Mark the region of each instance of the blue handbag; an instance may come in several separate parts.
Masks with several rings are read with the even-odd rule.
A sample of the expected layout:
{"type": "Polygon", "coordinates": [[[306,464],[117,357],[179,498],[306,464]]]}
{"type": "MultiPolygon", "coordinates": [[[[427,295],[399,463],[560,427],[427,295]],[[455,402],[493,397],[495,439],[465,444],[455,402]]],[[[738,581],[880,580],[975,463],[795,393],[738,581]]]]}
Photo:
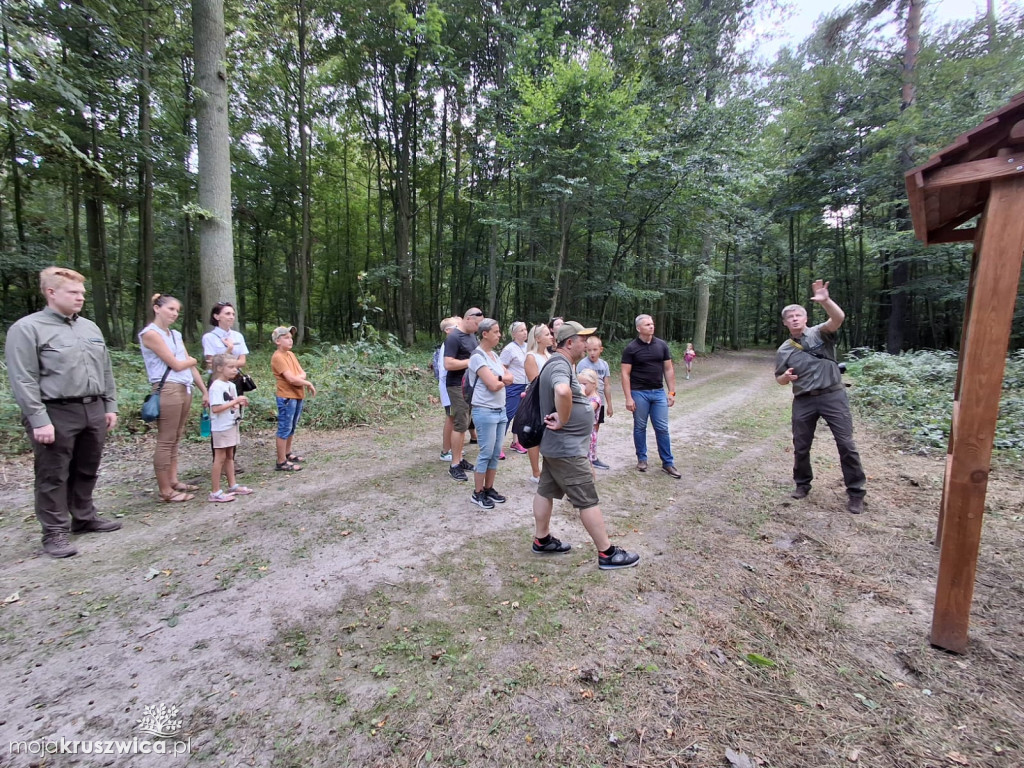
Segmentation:
{"type": "Polygon", "coordinates": [[[164,374],[156,391],[152,392],[146,396],[141,408],[141,416],[142,420],[148,423],[158,420],[160,415],[160,393],[165,383],[170,370],[169,365],[164,374]]]}

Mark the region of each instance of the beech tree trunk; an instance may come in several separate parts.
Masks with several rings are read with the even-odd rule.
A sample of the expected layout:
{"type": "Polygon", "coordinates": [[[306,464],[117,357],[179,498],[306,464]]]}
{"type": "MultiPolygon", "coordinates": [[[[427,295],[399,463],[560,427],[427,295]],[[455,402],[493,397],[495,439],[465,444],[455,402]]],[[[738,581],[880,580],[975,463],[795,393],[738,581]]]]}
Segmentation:
{"type": "Polygon", "coordinates": [[[148,0],[142,0],[142,32],[140,56],[141,62],[138,90],[139,108],[139,138],[141,150],[139,156],[139,258],[137,270],[136,299],[132,338],[146,325],[146,309],[149,305],[149,298],[154,294],[153,271],[155,245],[154,224],[154,168],[152,153],[150,88],[149,36],[151,8],[148,0]]]}
{"type": "MultiPolygon", "coordinates": [[[[909,264],[898,250],[891,266],[892,287],[890,312],[887,331],[886,351],[890,354],[898,354],[904,347],[904,330],[909,316],[909,297],[905,288],[909,279],[909,264]]],[[[926,0],[909,0],[905,30],[905,45],[902,77],[901,112],[911,109],[916,103],[917,61],[921,46],[921,17],[926,0]]],[[[901,151],[900,162],[903,172],[913,167],[913,150],[916,139],[910,135],[901,151]]],[[[902,214],[905,220],[901,225],[903,229],[910,229],[911,225],[908,209],[904,208],[902,214]]]]}
{"type": "MultiPolygon", "coordinates": [[[[704,354],[706,350],[706,338],[710,304],[710,281],[706,275],[699,275],[696,281],[697,295],[697,306],[695,328],[693,342],[695,351],[699,354],[704,354]]],[[[714,240],[710,231],[704,231],[700,263],[704,265],[709,265],[714,247],[714,240]]]]}
{"type": "Polygon", "coordinates": [[[193,0],[192,10],[195,62],[197,143],[198,147],[198,204],[204,213],[198,223],[201,293],[204,312],[218,301],[237,302],[233,265],[233,233],[231,217],[231,173],[227,103],[227,84],[223,0],[193,0]]]}

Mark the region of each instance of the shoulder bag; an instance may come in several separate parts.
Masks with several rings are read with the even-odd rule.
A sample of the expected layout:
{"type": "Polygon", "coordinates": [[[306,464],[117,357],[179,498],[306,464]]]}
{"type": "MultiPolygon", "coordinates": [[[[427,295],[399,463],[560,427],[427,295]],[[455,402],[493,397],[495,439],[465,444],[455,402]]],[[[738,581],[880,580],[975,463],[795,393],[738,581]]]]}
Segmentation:
{"type": "Polygon", "coordinates": [[[147,395],[141,407],[141,416],[142,420],[148,423],[158,420],[160,413],[160,393],[165,383],[170,371],[170,367],[168,366],[158,386],[157,390],[147,395]]]}

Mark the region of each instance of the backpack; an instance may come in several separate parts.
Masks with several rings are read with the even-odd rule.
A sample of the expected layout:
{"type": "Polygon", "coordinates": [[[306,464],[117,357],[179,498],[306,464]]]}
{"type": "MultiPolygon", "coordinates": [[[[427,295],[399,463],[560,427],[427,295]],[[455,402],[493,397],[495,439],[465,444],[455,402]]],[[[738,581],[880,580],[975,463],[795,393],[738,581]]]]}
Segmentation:
{"type": "Polygon", "coordinates": [[[528,449],[539,445],[546,426],[541,409],[539,385],[540,378],[539,374],[527,387],[514,417],[511,431],[516,435],[521,446],[528,449]]]}
{"type": "MultiPolygon", "coordinates": [[[[539,373],[536,378],[527,386],[513,421],[512,432],[516,435],[521,446],[528,448],[539,446],[544,432],[547,428],[541,406],[539,384],[541,377],[539,373]]],[[[569,363],[570,377],[575,378],[575,372],[569,363]]],[[[544,363],[542,370],[557,357],[553,357],[544,363]]]]}
{"type": "MultiPolygon", "coordinates": [[[[479,378],[468,366],[463,375],[461,387],[463,397],[468,405],[472,407],[473,396],[477,382],[479,378]]],[[[477,353],[475,351],[469,360],[477,353]]]]}

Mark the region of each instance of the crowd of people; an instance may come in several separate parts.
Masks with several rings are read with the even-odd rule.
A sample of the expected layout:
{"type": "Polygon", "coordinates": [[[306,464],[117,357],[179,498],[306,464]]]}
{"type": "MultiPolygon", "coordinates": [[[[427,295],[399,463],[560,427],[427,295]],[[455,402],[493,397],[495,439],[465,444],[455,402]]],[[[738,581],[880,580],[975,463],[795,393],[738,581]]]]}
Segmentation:
{"type": "MultiPolygon", "coordinates": [[[[486,510],[507,500],[495,487],[507,435],[530,383],[534,381],[544,425],[539,445],[525,449],[513,427],[509,451],[529,456],[535,527],[532,550],[541,555],[568,553],[572,547],[550,534],[553,499],[569,499],[595,545],[600,570],[634,567],[641,557],[610,543],[599,504],[596,471],[611,468],[597,456],[599,426],[614,415],[610,370],[597,329],[558,317],[530,327],[514,321],[504,347],[500,323],[473,306],[460,317],[448,317],[439,324],[445,339],[432,360],[445,413],[440,457],[453,480],[466,483],[473,472],[472,502],[486,510]],[[472,441],[480,445],[475,465],[467,460],[464,449],[472,441]]],[[[85,296],[85,277],[73,270],[51,266],[40,273],[40,289],[48,306],[14,323],[8,331],[5,353],[9,378],[35,457],[35,506],[45,552],[56,559],[77,554],[69,535],[117,531],[122,523],[100,517],[92,499],[106,435],[118,422],[117,396],[109,353],[98,326],[80,315],[85,296]]],[[[179,299],[158,293],[151,299],[153,319],[138,335],[151,392],[159,398],[154,466],[160,500],[171,504],[192,501],[200,487],[183,482],[178,476],[178,451],[196,388],[210,414],[212,461],[210,503],[225,503],[254,492],[237,481],[241,422],[252,380],[242,372],[249,350],[242,334],[234,330],[235,308],[221,301],[210,310],[210,331],[203,336],[205,379],[174,326],[182,309],[179,299]]],[[[794,498],[807,498],[813,480],[809,453],[818,419],[825,418],[839,450],[850,513],[863,512],[865,477],[853,439],[852,419],[835,352],[836,334],[846,315],[829,296],[828,283],[816,280],[810,300],[822,306],[829,320],[810,328],[802,305],[785,306],[781,317],[791,336],[776,352],[776,381],[793,386],[794,498]]],[[[668,412],[675,402],[675,373],[669,344],[655,336],[654,318],[644,313],[635,319],[636,337],[623,349],[620,372],[625,408],[633,417],[633,443],[638,473],[648,471],[647,426],[653,424],[662,472],[680,480],[672,451],[668,412]]],[[[305,459],[294,452],[293,441],[306,395],[317,391],[292,351],[297,328],[281,326],[271,333],[277,408],[276,471],[301,472],[305,459]]],[[[688,380],[696,354],[689,344],[684,356],[688,380]]]]}
{"type": "MultiPolygon", "coordinates": [[[[602,570],[635,566],[640,557],[610,544],[599,508],[595,470],[611,469],[597,454],[599,427],[614,414],[610,365],[602,358],[603,344],[595,329],[557,317],[528,329],[520,320],[510,326],[510,341],[496,354],[502,336],[498,320],[484,317],[480,308],[472,307],[461,317],[446,317],[439,325],[446,338],[434,355],[433,367],[437,375],[446,416],[442,432],[442,458],[450,461],[449,476],[458,482],[468,482],[467,470],[474,473],[473,503],[487,510],[506,500],[495,488],[499,460],[507,458],[502,447],[528,384],[537,380],[546,427],[539,444],[524,449],[513,426],[509,450],[529,455],[531,481],[537,485],[533,507],[536,527],[533,550],[541,555],[569,552],[571,547],[550,535],[549,526],[553,499],[567,497],[579,513],[598,550],[598,565],[602,570]],[[473,426],[478,430],[480,448],[475,465],[464,456],[465,436],[473,426]]],[[[622,359],[623,390],[627,410],[634,416],[634,444],[639,472],[647,471],[646,423],[650,418],[655,428],[663,471],[675,479],[682,477],[673,464],[667,410],[674,402],[675,376],[668,344],[654,336],[654,321],[648,314],[636,318],[637,338],[627,346],[622,359]]]]}

